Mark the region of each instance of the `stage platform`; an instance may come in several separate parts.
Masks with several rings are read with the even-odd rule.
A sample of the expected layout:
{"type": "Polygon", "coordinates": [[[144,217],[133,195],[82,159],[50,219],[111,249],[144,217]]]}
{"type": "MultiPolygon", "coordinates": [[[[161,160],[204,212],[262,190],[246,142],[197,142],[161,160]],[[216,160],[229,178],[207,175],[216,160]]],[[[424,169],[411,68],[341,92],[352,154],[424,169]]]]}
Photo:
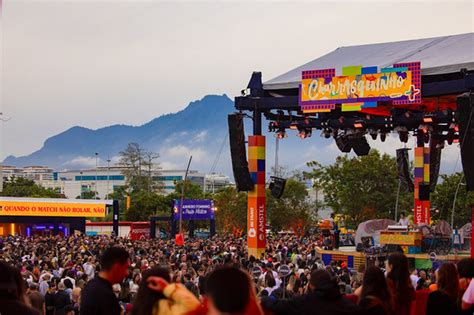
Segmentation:
{"type": "MultiPolygon", "coordinates": [[[[367,256],[362,252],[358,252],[354,250],[342,248],[338,250],[324,250],[320,249],[316,250],[321,254],[323,260],[326,265],[333,261],[341,261],[346,263],[348,267],[357,269],[359,265],[366,262],[367,256]]],[[[425,253],[417,254],[405,254],[409,259],[411,267],[412,266],[419,269],[425,269],[432,268],[432,266],[445,262],[456,262],[464,258],[468,258],[470,257],[469,253],[460,253],[456,255],[452,254],[448,255],[439,255],[434,259],[425,253]]]]}

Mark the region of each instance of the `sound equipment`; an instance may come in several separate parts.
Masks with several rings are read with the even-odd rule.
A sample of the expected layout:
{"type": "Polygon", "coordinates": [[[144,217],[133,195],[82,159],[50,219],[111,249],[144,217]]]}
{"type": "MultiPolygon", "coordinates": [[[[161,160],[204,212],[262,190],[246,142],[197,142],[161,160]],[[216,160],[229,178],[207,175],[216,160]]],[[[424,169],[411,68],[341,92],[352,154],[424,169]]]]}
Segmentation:
{"type": "Polygon", "coordinates": [[[337,136],[335,140],[336,140],[336,144],[341,151],[341,152],[348,153],[350,152],[352,148],[350,140],[346,137],[342,136],[337,136]]]}
{"type": "Polygon", "coordinates": [[[438,145],[440,143],[439,142],[436,138],[432,136],[431,138],[430,147],[430,191],[433,193],[436,187],[439,175],[440,165],[441,161],[441,157],[442,147],[438,145]]]}
{"type": "Polygon", "coordinates": [[[368,155],[370,150],[370,146],[367,141],[364,135],[363,137],[358,137],[351,140],[351,142],[352,148],[357,155],[358,156],[364,156],[368,155]]]}
{"type": "Polygon", "coordinates": [[[429,201],[430,199],[430,185],[428,184],[419,184],[419,194],[418,199],[421,201],[429,201]]]}
{"type": "Polygon", "coordinates": [[[459,127],[459,135],[461,150],[461,158],[468,191],[474,191],[474,113],[474,93],[466,93],[457,97],[457,111],[459,127]]]}
{"type": "Polygon", "coordinates": [[[269,185],[269,188],[271,192],[272,196],[278,199],[282,196],[286,183],[286,179],[271,176],[271,181],[269,185]]]}
{"type": "Polygon", "coordinates": [[[403,149],[398,149],[396,150],[397,162],[399,179],[407,188],[409,192],[413,192],[414,190],[414,186],[412,178],[410,173],[409,164],[408,149],[402,148],[403,149]]]}
{"type": "Polygon", "coordinates": [[[249,173],[248,164],[246,153],[245,139],[243,119],[243,115],[238,113],[228,114],[229,137],[233,172],[236,185],[238,191],[249,191],[253,190],[254,184],[249,173]]]}

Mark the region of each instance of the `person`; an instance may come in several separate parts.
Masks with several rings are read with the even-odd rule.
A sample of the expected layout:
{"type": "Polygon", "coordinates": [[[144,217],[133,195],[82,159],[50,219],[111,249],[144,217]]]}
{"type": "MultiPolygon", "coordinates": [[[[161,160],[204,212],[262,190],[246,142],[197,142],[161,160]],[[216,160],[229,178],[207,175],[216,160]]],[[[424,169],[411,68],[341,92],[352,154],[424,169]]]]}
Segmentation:
{"type": "Polygon", "coordinates": [[[0,261],[0,314],[5,315],[39,315],[39,312],[29,306],[27,301],[25,285],[20,272],[17,268],[9,266],[6,262],[0,261]]]}
{"type": "Polygon", "coordinates": [[[29,287],[29,290],[27,294],[30,304],[34,309],[38,310],[41,315],[45,315],[46,311],[45,306],[45,301],[43,296],[38,290],[38,285],[35,283],[31,283],[29,287]]]}
{"type": "Polygon", "coordinates": [[[388,288],[384,273],[381,269],[375,266],[371,266],[366,271],[364,275],[361,295],[358,303],[366,315],[388,315],[393,314],[393,300],[388,288]]]}
{"type": "Polygon", "coordinates": [[[66,288],[64,284],[64,283],[59,282],[57,286],[58,290],[54,297],[54,299],[55,315],[64,315],[66,314],[65,310],[66,306],[67,306],[71,305],[70,294],[68,294],[65,290],[66,288]]]}
{"type": "Polygon", "coordinates": [[[455,265],[451,263],[444,263],[439,269],[437,275],[437,290],[429,294],[427,304],[426,315],[435,315],[450,314],[454,315],[459,314],[459,310],[457,306],[457,302],[459,297],[459,279],[458,272],[455,265]]]}
{"type": "Polygon", "coordinates": [[[148,270],[143,273],[141,282],[140,283],[133,304],[132,315],[148,315],[157,313],[160,301],[161,300],[165,300],[166,296],[162,292],[158,292],[153,290],[148,287],[148,282],[147,282],[150,277],[158,277],[164,279],[168,284],[171,280],[170,273],[169,269],[161,267],[155,267],[148,270]],[[154,310],[155,304],[157,309],[154,310]]]}
{"type": "Polygon", "coordinates": [[[320,315],[336,315],[359,314],[360,308],[350,300],[343,297],[340,292],[335,278],[332,278],[329,272],[323,269],[317,269],[311,273],[309,286],[311,290],[305,295],[286,300],[279,300],[273,301],[269,299],[263,299],[262,302],[263,309],[276,315],[283,314],[320,315]]]}
{"type": "Polygon", "coordinates": [[[405,212],[401,212],[400,214],[400,218],[398,224],[404,226],[408,226],[410,225],[410,221],[409,220],[406,216],[405,212]]]}
{"type": "Polygon", "coordinates": [[[48,290],[46,294],[45,295],[45,299],[46,315],[54,315],[55,313],[55,309],[54,302],[56,291],[56,285],[54,282],[50,282],[48,285],[48,290]]]}
{"type": "Polygon", "coordinates": [[[427,276],[427,274],[425,270],[420,270],[419,274],[419,278],[417,282],[416,290],[423,290],[428,288],[431,282],[430,281],[427,276]]]}
{"type": "Polygon", "coordinates": [[[412,303],[415,298],[415,291],[411,282],[407,257],[401,253],[395,253],[390,255],[386,264],[388,286],[393,297],[394,309],[394,314],[401,315],[409,315],[411,309],[412,303]]]}
{"type": "Polygon", "coordinates": [[[116,283],[121,283],[124,278],[128,275],[128,270],[130,263],[130,257],[128,253],[124,248],[118,247],[109,247],[104,252],[100,259],[100,264],[101,270],[98,275],[91,280],[82,291],[81,297],[80,310],[80,315],[98,315],[103,314],[120,315],[121,309],[117,298],[112,290],[112,285],[116,283]]]}

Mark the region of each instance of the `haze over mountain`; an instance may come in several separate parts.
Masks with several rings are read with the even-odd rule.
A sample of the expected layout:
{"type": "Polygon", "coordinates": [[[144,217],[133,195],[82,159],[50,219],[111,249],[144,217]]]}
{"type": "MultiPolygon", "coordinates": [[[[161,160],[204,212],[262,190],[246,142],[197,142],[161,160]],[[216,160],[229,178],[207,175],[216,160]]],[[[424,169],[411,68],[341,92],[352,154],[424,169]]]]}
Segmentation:
{"type": "MultiPolygon", "coordinates": [[[[160,157],[158,161],[163,169],[184,169],[189,156],[193,156],[191,168],[206,173],[212,171],[229,175],[233,180],[228,136],[227,115],[235,111],[233,101],[226,95],[208,95],[200,100],[191,102],[184,110],[158,117],[141,126],[115,125],[94,130],[78,126],[73,127],[46,140],[42,148],[28,155],[19,157],[9,156],[4,160],[3,165],[25,166],[30,165],[40,165],[49,166],[57,170],[90,168],[95,166],[95,152],[99,153],[99,166],[105,166],[108,158],[112,160],[112,164],[118,160],[119,152],[131,142],[137,142],[147,150],[160,153],[160,157]],[[212,166],[217,159],[217,164],[213,169],[212,166]]],[[[317,160],[325,164],[332,163],[340,153],[334,141],[321,137],[317,130],[311,138],[300,140],[294,131],[288,131],[288,137],[280,141],[279,164],[290,170],[304,168],[307,161],[317,160]]],[[[442,173],[453,173],[455,163],[457,170],[461,170],[460,161],[456,164],[459,147],[452,145],[443,150],[442,173]]],[[[367,137],[370,144],[381,151],[394,155],[396,148],[401,147],[398,137],[391,136],[385,142],[373,141],[367,137]]],[[[274,164],[275,150],[275,138],[267,132],[267,174],[274,164]]],[[[245,119],[246,135],[250,134],[252,120],[245,119]]],[[[263,130],[267,128],[268,123],[264,122],[263,130]]],[[[412,138],[407,145],[413,146],[412,138]]]]}

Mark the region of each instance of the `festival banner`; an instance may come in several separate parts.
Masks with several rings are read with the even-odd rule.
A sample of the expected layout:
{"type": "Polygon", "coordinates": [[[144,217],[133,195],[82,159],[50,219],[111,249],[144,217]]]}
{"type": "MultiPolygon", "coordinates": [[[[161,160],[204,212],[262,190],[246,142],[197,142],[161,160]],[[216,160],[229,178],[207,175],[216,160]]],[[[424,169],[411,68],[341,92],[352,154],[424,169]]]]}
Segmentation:
{"type": "Polygon", "coordinates": [[[266,245],[266,208],[265,185],[265,136],[249,136],[248,141],[248,151],[249,171],[254,185],[254,189],[248,192],[247,234],[248,246],[248,254],[258,258],[265,251],[266,245]]]}
{"type": "Polygon", "coordinates": [[[415,159],[414,160],[414,225],[425,224],[430,224],[430,200],[420,200],[419,191],[420,184],[429,184],[430,180],[430,170],[429,166],[430,160],[430,149],[427,147],[416,147],[414,150],[415,159]]]}
{"type": "Polygon", "coordinates": [[[411,63],[395,64],[389,68],[382,68],[379,73],[377,67],[350,66],[342,68],[342,76],[335,76],[335,69],[313,70],[303,71],[299,92],[299,102],[304,112],[327,112],[333,110],[336,104],[341,104],[342,111],[356,111],[366,108],[377,107],[377,101],[392,101],[394,105],[409,104],[419,104],[421,100],[421,74],[419,61],[411,63]]]}
{"type": "Polygon", "coordinates": [[[10,201],[0,200],[0,216],[41,216],[64,217],[105,217],[106,213],[106,204],[73,203],[40,202],[14,201],[10,201]]]}
{"type": "MultiPolygon", "coordinates": [[[[212,200],[183,200],[183,207],[182,220],[207,220],[214,219],[214,205],[212,200]]],[[[180,219],[181,200],[175,200],[174,203],[173,219],[176,221],[180,219]]]]}

